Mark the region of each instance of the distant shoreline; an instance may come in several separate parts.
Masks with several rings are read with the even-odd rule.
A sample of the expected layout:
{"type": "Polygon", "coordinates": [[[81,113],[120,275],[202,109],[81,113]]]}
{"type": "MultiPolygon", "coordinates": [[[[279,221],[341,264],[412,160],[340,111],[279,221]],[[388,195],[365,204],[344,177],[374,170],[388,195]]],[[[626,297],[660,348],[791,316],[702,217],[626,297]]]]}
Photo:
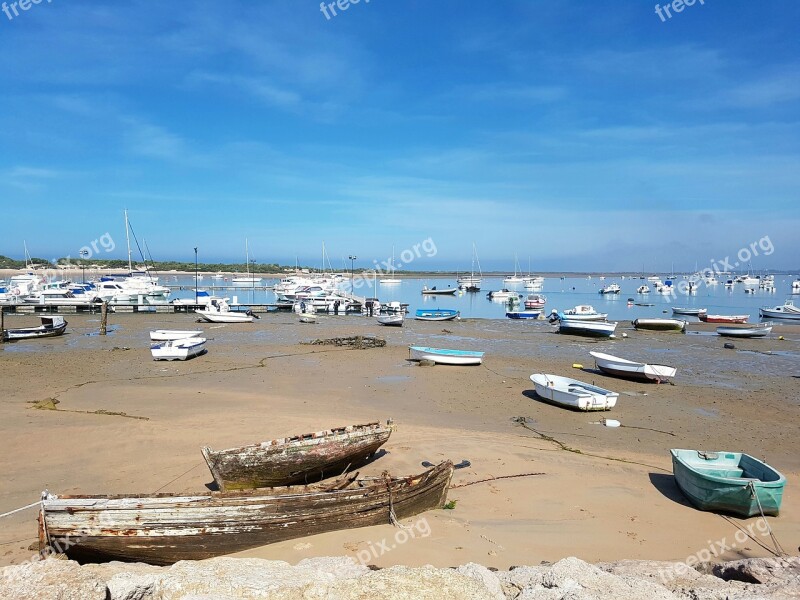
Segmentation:
{"type": "MultiPolygon", "coordinates": [[[[649,273],[645,275],[630,272],[592,271],[582,271],[578,272],[562,271],[551,272],[538,271],[530,275],[548,278],[596,278],[603,277],[607,279],[622,278],[634,279],[655,276],[678,279],[689,275],[689,273],[668,274],[664,273],[649,273]]],[[[394,272],[391,276],[400,279],[444,278],[456,278],[464,275],[465,271],[420,271],[416,272],[394,272]]],[[[280,271],[254,271],[249,275],[267,278],[281,278],[295,275],[308,276],[319,274],[318,272],[303,273],[280,271]]],[[[125,273],[127,269],[110,268],[90,269],[86,268],[86,274],[92,276],[125,273]]],[[[82,275],[82,268],[53,268],[35,270],[49,274],[57,273],[82,275]]],[[[153,275],[157,277],[168,275],[193,276],[196,272],[183,270],[152,270],[153,275]]],[[[237,271],[228,271],[204,270],[199,267],[197,273],[202,276],[220,274],[227,276],[242,276],[248,274],[237,271]]],[[[484,278],[495,278],[513,275],[511,271],[487,271],[479,275],[484,278]]],[[[25,269],[0,269],[0,279],[29,272],[25,269]]],[[[770,271],[770,274],[778,276],[800,276],[800,269],[792,270],[770,271]]],[[[355,269],[354,275],[372,278],[373,271],[355,269]]],[[[389,272],[377,272],[377,279],[389,277],[389,272]]],[[[348,276],[349,271],[335,271],[348,276]]]]}

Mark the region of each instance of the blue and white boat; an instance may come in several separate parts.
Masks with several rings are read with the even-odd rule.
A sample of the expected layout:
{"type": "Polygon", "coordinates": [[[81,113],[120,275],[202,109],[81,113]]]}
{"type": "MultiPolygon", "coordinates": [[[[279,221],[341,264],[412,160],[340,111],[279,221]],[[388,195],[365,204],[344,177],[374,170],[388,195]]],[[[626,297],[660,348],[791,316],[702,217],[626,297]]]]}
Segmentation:
{"type": "Polygon", "coordinates": [[[452,365],[480,365],[484,356],[484,352],[461,350],[411,346],[409,349],[409,358],[416,361],[423,360],[430,360],[437,364],[452,365]]]}
{"type": "Polygon", "coordinates": [[[460,316],[460,312],[452,309],[417,309],[415,315],[416,320],[435,321],[444,321],[456,319],[460,316]]]}
{"type": "Polygon", "coordinates": [[[542,310],[524,310],[520,311],[512,311],[506,312],[506,317],[513,319],[539,319],[542,313],[542,310]]]}

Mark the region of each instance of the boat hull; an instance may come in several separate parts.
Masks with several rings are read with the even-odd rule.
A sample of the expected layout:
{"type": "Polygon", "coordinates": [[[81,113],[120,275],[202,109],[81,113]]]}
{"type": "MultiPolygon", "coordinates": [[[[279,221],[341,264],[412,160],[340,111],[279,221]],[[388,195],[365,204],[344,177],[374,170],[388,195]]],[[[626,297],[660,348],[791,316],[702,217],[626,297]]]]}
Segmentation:
{"type": "Polygon", "coordinates": [[[780,306],[772,309],[761,308],[759,312],[761,317],[791,320],[800,320],[800,312],[792,312],[784,310],[780,306]]]}
{"type": "Polygon", "coordinates": [[[51,337],[55,337],[63,335],[69,322],[63,321],[59,325],[53,326],[43,325],[35,327],[7,329],[2,333],[6,341],[15,341],[29,339],[34,339],[51,337]]]}
{"type": "Polygon", "coordinates": [[[252,322],[254,321],[254,317],[245,313],[234,312],[232,311],[227,312],[205,311],[199,310],[195,312],[206,321],[214,323],[239,323],[252,322]]]}
{"type": "Polygon", "coordinates": [[[635,329],[640,330],[662,331],[685,332],[688,321],[676,319],[635,319],[632,323],[635,329]]]}
{"type": "Polygon", "coordinates": [[[548,402],[567,408],[580,411],[604,411],[609,410],[615,406],[618,397],[617,393],[572,379],[553,375],[539,373],[530,375],[531,379],[535,385],[535,389],[538,396],[548,402]]]}
{"type": "Polygon", "coordinates": [[[537,319],[541,316],[542,312],[541,310],[527,310],[525,311],[516,311],[506,312],[506,317],[512,319],[537,319]]]}
{"type": "Polygon", "coordinates": [[[156,343],[151,346],[151,354],[154,360],[166,360],[170,361],[177,360],[186,360],[200,355],[205,353],[205,338],[187,338],[178,340],[156,343]]]}
{"type": "Polygon", "coordinates": [[[392,314],[390,315],[381,315],[376,318],[377,322],[382,325],[387,326],[402,327],[404,322],[404,314],[392,314]]]}
{"type": "Polygon", "coordinates": [[[412,347],[409,348],[409,358],[416,361],[423,360],[430,360],[437,364],[460,366],[472,366],[482,364],[484,353],[482,352],[456,350],[424,347],[412,347]]]}
{"type": "Polygon", "coordinates": [[[749,315],[707,315],[701,314],[699,317],[701,321],[709,323],[718,323],[722,324],[726,323],[739,324],[743,324],[747,322],[749,315]]]}
{"type": "Polygon", "coordinates": [[[392,428],[375,423],[340,428],[231,449],[216,451],[204,446],[201,451],[215,482],[221,491],[240,490],[310,483],[332,476],[339,476],[365,463],[390,437],[392,428]]]}
{"type": "Polygon", "coordinates": [[[568,319],[560,321],[559,326],[559,333],[564,334],[578,335],[592,337],[609,337],[613,335],[617,326],[617,322],[577,321],[568,319]]]}
{"type": "Polygon", "coordinates": [[[446,309],[436,310],[417,309],[415,316],[415,320],[432,321],[447,321],[455,319],[460,315],[459,311],[446,309]]]}
{"type": "Polygon", "coordinates": [[[705,452],[671,449],[673,472],[677,485],[694,506],[702,510],[727,513],[748,517],[760,515],[759,502],[765,515],[779,515],[786,478],[767,464],[746,454],[730,452],[705,452]],[[712,458],[706,459],[701,456],[708,456],[712,458]]]}
{"type": "Polygon", "coordinates": [[[48,547],[63,549],[68,558],[81,562],[123,561],[167,565],[182,560],[199,560],[241,551],[268,544],[331,531],[391,523],[390,507],[398,519],[407,518],[428,510],[444,507],[454,465],[447,461],[417,476],[401,478],[375,478],[361,480],[363,488],[355,478],[311,486],[277,489],[255,490],[248,494],[238,492],[182,497],[171,495],[137,496],[131,497],[43,496],[40,513],[39,537],[41,551],[48,547]]]}
{"type": "Polygon", "coordinates": [[[664,365],[653,365],[631,361],[605,354],[596,352],[590,352],[590,354],[595,360],[597,368],[604,373],[618,377],[632,380],[648,382],[665,382],[672,378],[676,375],[676,368],[664,365]]]}
{"type": "Polygon", "coordinates": [[[455,295],[459,288],[449,288],[451,289],[435,290],[422,290],[422,295],[455,295]]]}
{"type": "Polygon", "coordinates": [[[741,327],[723,326],[717,327],[716,332],[721,336],[727,337],[748,338],[753,338],[764,337],[770,334],[772,330],[772,323],[760,326],[750,327],[741,327]]]}
{"type": "Polygon", "coordinates": [[[203,335],[203,330],[156,330],[150,332],[150,338],[152,342],[167,341],[171,341],[196,337],[199,337],[203,335]]]}

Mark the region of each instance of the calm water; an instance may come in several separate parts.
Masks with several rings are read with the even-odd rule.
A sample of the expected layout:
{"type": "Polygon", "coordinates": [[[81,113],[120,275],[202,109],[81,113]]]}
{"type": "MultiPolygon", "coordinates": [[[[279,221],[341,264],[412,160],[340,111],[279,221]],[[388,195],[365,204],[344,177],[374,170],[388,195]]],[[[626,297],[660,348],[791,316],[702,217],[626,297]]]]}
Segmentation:
{"type": "MultiPolygon", "coordinates": [[[[507,304],[487,299],[486,292],[506,287],[525,295],[532,293],[543,293],[547,298],[545,312],[568,309],[580,304],[589,304],[599,311],[609,313],[609,320],[629,320],[641,317],[658,317],[671,314],[672,306],[708,308],[709,313],[730,314],[750,314],[750,321],[759,321],[758,309],[763,306],[781,305],[790,296],[792,276],[778,276],[775,283],[777,292],[756,290],[754,294],[745,293],[742,283],[729,290],[722,284],[709,287],[701,284],[699,291],[691,296],[677,294],[676,298],[652,292],[646,295],[637,294],[636,289],[645,282],[652,288],[650,283],[639,279],[599,278],[546,278],[542,288],[536,292],[525,290],[523,285],[514,286],[503,283],[502,278],[483,278],[480,292],[473,293],[459,292],[454,296],[424,296],[420,293],[423,287],[443,289],[456,286],[455,278],[434,278],[404,279],[398,284],[377,284],[377,291],[371,280],[355,290],[356,295],[379,298],[381,302],[397,301],[408,304],[411,310],[426,307],[436,307],[460,310],[462,318],[505,319],[507,304]],[[623,291],[618,295],[600,295],[597,290],[611,283],[618,283],[623,291]],[[627,298],[633,298],[635,302],[650,303],[655,306],[628,306],[627,298]]],[[[275,294],[268,290],[253,290],[244,286],[240,288],[214,291],[215,295],[232,298],[236,295],[241,303],[275,303],[275,294]]],[[[175,290],[171,297],[193,298],[194,277],[161,274],[160,283],[168,285],[182,285],[192,287],[185,290],[175,290]]],[[[207,274],[198,285],[220,285],[228,282],[212,281],[207,274]]],[[[264,279],[262,285],[272,285],[278,281],[264,279]]],[[[692,317],[682,317],[690,320],[697,320],[692,317]]],[[[800,296],[795,297],[800,303],[800,296]]]]}

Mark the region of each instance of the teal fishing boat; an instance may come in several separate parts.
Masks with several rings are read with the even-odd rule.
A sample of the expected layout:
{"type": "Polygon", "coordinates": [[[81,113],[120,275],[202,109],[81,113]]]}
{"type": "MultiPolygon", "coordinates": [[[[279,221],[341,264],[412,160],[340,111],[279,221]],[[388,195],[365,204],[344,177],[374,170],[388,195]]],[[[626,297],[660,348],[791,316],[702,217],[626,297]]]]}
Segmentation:
{"type": "Polygon", "coordinates": [[[694,506],[702,510],[731,513],[746,517],[762,514],[778,516],[786,479],[782,474],[765,463],[747,454],[734,452],[709,452],[694,450],[672,449],[673,472],[677,485],[694,506]]]}

